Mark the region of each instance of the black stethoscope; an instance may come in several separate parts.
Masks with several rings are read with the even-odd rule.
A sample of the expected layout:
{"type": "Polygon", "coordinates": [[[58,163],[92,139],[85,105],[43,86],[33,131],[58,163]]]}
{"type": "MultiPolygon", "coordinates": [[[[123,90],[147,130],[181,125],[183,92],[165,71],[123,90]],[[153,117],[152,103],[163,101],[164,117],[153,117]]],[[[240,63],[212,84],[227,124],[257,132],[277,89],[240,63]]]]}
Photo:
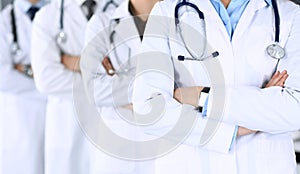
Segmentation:
{"type": "MultiPolygon", "coordinates": [[[[110,22],[110,36],[109,34],[110,49],[114,54],[114,55],[119,66],[123,64],[122,63],[118,54],[116,50],[117,46],[115,44],[114,38],[116,34],[116,33],[115,29],[118,24],[119,26],[120,20],[121,19],[115,19],[110,22]],[[114,21],[115,25],[112,24],[114,21]]],[[[127,62],[121,69],[116,71],[112,69],[109,69],[108,72],[109,75],[118,74],[118,73],[127,72],[129,69],[131,65],[131,49],[132,48],[128,47],[128,58],[129,58],[127,62]]]]}
{"type": "MultiPolygon", "coordinates": [[[[63,20],[64,16],[64,7],[63,9],[64,4],[64,0],[61,0],[60,11],[60,30],[57,34],[56,37],[56,41],[58,45],[59,45],[66,42],[67,40],[67,36],[65,32],[64,31],[64,24],[63,20]]],[[[112,0],[109,0],[104,6],[102,10],[102,12],[105,12],[111,4],[112,5],[115,7],[118,7],[118,4],[112,0]]]]}
{"type": "Polygon", "coordinates": [[[11,16],[12,31],[13,37],[13,43],[11,45],[11,50],[10,50],[12,55],[17,56],[21,55],[22,53],[22,51],[19,44],[18,40],[17,29],[16,24],[16,20],[15,16],[14,7],[12,3],[11,16]]]}
{"type": "MultiPolygon", "coordinates": [[[[175,23],[176,27],[185,46],[188,51],[192,56],[192,58],[187,57],[180,55],[178,56],[178,60],[182,61],[185,60],[193,60],[202,61],[208,58],[215,57],[216,57],[220,54],[216,51],[212,53],[212,54],[208,56],[204,56],[204,52],[201,56],[193,56],[193,55],[187,46],[182,35],[182,30],[180,24],[179,15],[179,11],[181,7],[188,6],[192,8],[192,9],[196,11],[200,19],[201,24],[204,31],[203,43],[205,43],[204,46],[206,46],[206,36],[204,16],[203,12],[199,10],[199,9],[195,4],[185,1],[187,0],[181,0],[183,1],[176,4],[175,9],[175,15],[174,13],[175,19],[175,23]]],[[[276,0],[272,0],[272,4],[274,13],[275,21],[275,42],[267,47],[266,50],[267,54],[271,57],[278,60],[282,59],[285,55],[285,49],[279,45],[280,25],[280,18],[277,4],[276,0]]],[[[205,50],[205,48],[202,49],[205,50]]]]}

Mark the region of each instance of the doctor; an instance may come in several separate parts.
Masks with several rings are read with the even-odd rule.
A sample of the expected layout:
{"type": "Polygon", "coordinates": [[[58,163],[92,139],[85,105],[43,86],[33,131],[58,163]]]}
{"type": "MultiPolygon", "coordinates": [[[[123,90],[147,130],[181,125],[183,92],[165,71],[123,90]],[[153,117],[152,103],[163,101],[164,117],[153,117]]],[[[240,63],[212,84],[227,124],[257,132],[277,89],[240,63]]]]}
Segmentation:
{"type": "Polygon", "coordinates": [[[7,5],[0,15],[0,92],[1,107],[0,112],[0,174],[17,174],[21,173],[28,174],[44,174],[44,125],[46,110],[46,96],[40,94],[36,89],[33,78],[31,67],[30,45],[27,44],[31,39],[31,31],[32,21],[37,11],[45,4],[44,1],[34,0],[16,0],[11,4],[7,5]],[[18,49],[13,48],[13,46],[18,46],[18,49]]]}
{"type": "MultiPolygon", "coordinates": [[[[79,68],[76,64],[79,60],[79,56],[84,44],[84,32],[88,21],[96,9],[98,4],[100,7],[100,1],[86,0],[87,1],[59,0],[54,0],[48,5],[37,15],[33,25],[32,48],[39,48],[37,49],[32,49],[32,64],[35,75],[35,80],[38,90],[48,95],[47,113],[46,117],[45,168],[45,173],[50,174],[84,174],[89,173],[91,168],[90,149],[94,148],[84,135],[77,121],[73,104],[73,97],[72,92],[73,78],[81,76],[79,68]]],[[[108,8],[114,8],[110,3],[108,8]]]]}
{"type": "MultiPolygon", "coordinates": [[[[257,174],[270,173],[296,173],[296,166],[292,140],[288,132],[300,129],[300,118],[298,114],[300,110],[299,99],[300,79],[299,62],[300,50],[297,45],[300,41],[300,8],[289,1],[277,1],[280,18],[280,38],[278,44],[285,49],[285,56],[279,61],[267,54],[266,47],[275,42],[275,36],[274,3],[269,0],[222,1],[216,0],[194,1],[189,1],[195,5],[204,13],[206,28],[206,36],[208,44],[219,53],[216,57],[220,63],[225,79],[226,102],[222,121],[214,135],[206,145],[194,150],[198,157],[197,166],[192,170],[186,168],[187,173],[202,173],[253,173],[257,174]],[[289,75],[284,84],[284,89],[281,85],[262,88],[266,82],[270,80],[276,69],[283,72],[287,71],[289,75]],[[236,126],[241,126],[249,129],[243,136],[237,136],[236,126]]],[[[142,52],[157,51],[170,56],[153,57],[153,61],[171,71],[174,70],[175,75],[183,75],[184,71],[177,67],[183,67],[188,69],[194,80],[194,86],[211,86],[202,63],[198,61],[192,61],[186,60],[182,62],[177,60],[178,55],[191,56],[185,47],[171,40],[170,36],[174,34],[180,39],[175,26],[175,7],[180,1],[170,1],[161,2],[154,7],[152,15],[165,16],[174,20],[159,21],[153,17],[149,19],[142,48],[142,52]],[[158,35],[161,37],[153,37],[153,33],[158,35]],[[152,35],[147,37],[148,32],[152,35]]],[[[137,77],[135,84],[133,100],[134,108],[138,113],[149,107],[146,102],[154,91],[160,94],[167,100],[167,117],[176,117],[183,106],[173,99],[174,83],[173,79],[163,74],[149,71],[137,77]]],[[[189,144],[197,147],[207,121],[210,115],[203,117],[198,112],[198,121],[188,139],[194,138],[198,141],[188,141],[189,144]]],[[[175,76],[175,82],[185,87],[191,86],[186,80],[175,76]]],[[[145,59],[140,58],[137,67],[145,65],[145,59]]],[[[208,104],[208,113],[213,110],[210,98],[208,104]]],[[[165,168],[165,173],[174,173],[176,170],[165,168]]],[[[190,160],[185,166],[190,166],[194,160],[190,160]]],[[[186,18],[184,22],[191,22],[186,18]]],[[[191,111],[195,108],[190,106],[191,111]]]]}
{"type": "MultiPolygon", "coordinates": [[[[85,42],[86,47],[95,46],[92,48],[99,51],[92,56],[88,51],[84,50],[80,62],[84,83],[87,89],[93,88],[94,92],[88,91],[88,95],[93,95],[94,102],[99,109],[99,114],[113,131],[120,136],[131,139],[136,139],[142,135],[137,134],[138,128],[136,128],[120,118],[120,114],[124,113],[132,115],[132,107],[131,103],[132,87],[129,81],[134,77],[135,69],[135,62],[133,58],[138,52],[142,42],[144,31],[149,14],[153,6],[159,0],[125,0],[116,10],[105,13],[97,13],[90,21],[87,28],[85,42]],[[113,48],[112,45],[117,46],[113,48]]],[[[94,169],[99,173],[124,174],[155,174],[154,161],[137,161],[121,160],[104,154],[99,151],[98,164],[94,169]],[[117,166],[113,168],[110,166],[117,166]]],[[[133,147],[127,147],[122,144],[118,144],[120,151],[131,149],[133,147]]]]}

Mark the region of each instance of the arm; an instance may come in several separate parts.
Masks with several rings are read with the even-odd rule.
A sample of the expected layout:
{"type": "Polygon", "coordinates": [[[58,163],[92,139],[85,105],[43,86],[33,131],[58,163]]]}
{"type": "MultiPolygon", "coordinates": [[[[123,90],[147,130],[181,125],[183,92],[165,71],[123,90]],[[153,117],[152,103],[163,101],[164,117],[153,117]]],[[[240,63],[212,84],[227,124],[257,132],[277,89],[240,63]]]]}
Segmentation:
{"type": "MultiPolygon", "coordinates": [[[[201,94],[200,93],[203,88],[204,87],[198,86],[194,86],[196,87],[177,88],[174,92],[174,98],[179,102],[183,104],[189,104],[195,106],[193,107],[197,107],[199,102],[199,99],[201,94]]],[[[269,81],[264,88],[267,88],[273,86],[277,86],[284,87],[284,84],[286,80],[288,77],[287,71],[285,70],[280,73],[279,71],[276,72],[269,81]]],[[[244,127],[239,126],[237,132],[237,136],[242,136],[257,132],[258,131],[251,130],[244,127]]],[[[204,110],[208,109],[207,108],[207,102],[206,100],[206,105],[204,106],[204,110]]],[[[208,98],[205,99],[208,100],[208,98]]]]}
{"type": "Polygon", "coordinates": [[[62,63],[61,54],[60,50],[56,44],[55,39],[51,35],[51,31],[46,26],[45,19],[42,17],[45,17],[45,11],[41,11],[35,18],[32,29],[32,44],[31,48],[32,58],[32,66],[35,76],[35,80],[38,90],[42,92],[42,93],[51,94],[65,93],[66,92],[72,91],[73,79],[73,75],[79,75],[79,73],[74,72],[66,68],[62,63]]]}
{"type": "Polygon", "coordinates": [[[250,86],[227,88],[228,95],[228,101],[226,111],[224,117],[224,121],[246,127],[253,130],[257,130],[272,133],[278,133],[294,131],[300,129],[300,82],[300,50],[298,46],[300,42],[300,12],[299,8],[294,16],[292,27],[285,47],[286,51],[286,57],[279,62],[278,70],[286,70],[289,72],[289,76],[285,83],[285,88],[275,86],[262,89],[250,86]]]}
{"type": "Polygon", "coordinates": [[[0,51],[0,91],[7,92],[16,93],[20,93],[34,90],[35,88],[34,82],[32,78],[27,77],[27,76],[16,69],[14,64],[12,55],[10,53],[10,47],[11,43],[8,43],[7,39],[5,38],[5,34],[7,34],[10,32],[5,31],[4,28],[5,25],[3,13],[2,13],[0,17],[0,51]]]}

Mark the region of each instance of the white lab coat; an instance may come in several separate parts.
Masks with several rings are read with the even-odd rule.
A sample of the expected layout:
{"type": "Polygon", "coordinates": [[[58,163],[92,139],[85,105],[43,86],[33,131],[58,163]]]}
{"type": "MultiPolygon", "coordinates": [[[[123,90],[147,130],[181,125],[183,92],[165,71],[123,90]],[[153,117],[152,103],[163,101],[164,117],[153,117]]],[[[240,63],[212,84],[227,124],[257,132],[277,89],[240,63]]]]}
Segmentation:
{"type": "Polygon", "coordinates": [[[44,170],[44,126],[46,110],[46,96],[40,94],[36,89],[33,79],[30,78],[14,69],[14,64],[30,64],[30,46],[28,43],[31,39],[31,22],[29,18],[15,2],[14,4],[18,41],[22,50],[22,54],[18,56],[14,56],[10,54],[10,46],[13,41],[11,18],[11,13],[12,5],[8,5],[1,13],[0,20],[0,88],[0,160],[0,174],[15,174],[19,173],[30,174],[42,174],[44,170]]]}
{"type": "Polygon", "coordinates": [[[60,7],[61,1],[56,0],[44,8],[36,17],[34,22],[33,31],[32,45],[40,48],[32,51],[33,66],[36,76],[36,87],[42,92],[48,94],[48,100],[46,121],[45,164],[45,173],[50,174],[54,173],[59,174],[83,174],[90,173],[94,165],[93,160],[90,155],[96,148],[89,142],[77,121],[72,92],[74,79],[81,79],[80,73],[67,70],[61,62],[60,49],[67,54],[78,56],[81,52],[84,42],[84,32],[88,21],[84,15],[79,5],[74,0],[65,0],[64,5],[64,31],[68,37],[67,42],[58,47],[55,39],[60,27],[60,7]]]}
{"type": "MultiPolygon", "coordinates": [[[[122,119],[121,120],[120,113],[132,114],[130,110],[121,107],[131,103],[132,88],[130,79],[134,77],[135,69],[135,64],[134,60],[131,60],[128,68],[128,72],[124,72],[120,66],[125,64],[137,54],[141,45],[141,40],[133,19],[129,11],[129,0],[126,0],[115,10],[104,13],[96,13],[89,23],[86,31],[85,48],[82,54],[81,63],[80,62],[83,79],[87,89],[93,88],[94,94],[88,91],[88,95],[92,95],[93,102],[98,108],[99,114],[111,130],[121,137],[137,141],[143,139],[139,132],[138,127],[133,126],[122,119]],[[109,57],[116,71],[122,71],[110,77],[106,72],[101,62],[106,54],[109,57]],[[115,33],[113,37],[115,45],[120,45],[113,52],[109,39],[113,30],[115,33]],[[90,48],[97,50],[92,53],[89,52],[90,48]],[[121,42],[120,38],[125,39],[125,42],[121,42]],[[114,20],[119,20],[118,25],[114,20]],[[128,40],[128,36],[132,36],[128,40]]],[[[97,162],[97,166],[93,167],[94,171],[93,173],[138,174],[154,174],[154,164],[153,160],[141,161],[133,161],[115,158],[98,151],[95,155],[95,159],[97,162]]],[[[135,147],[127,147],[123,144],[119,144],[119,151],[126,151],[135,147]]],[[[106,149],[103,149],[109,153],[110,151],[106,149]]]]}
{"type": "MultiPolygon", "coordinates": [[[[89,166],[90,162],[88,148],[92,147],[82,132],[76,120],[73,104],[72,92],[73,76],[80,76],[80,74],[67,70],[61,62],[59,47],[56,44],[55,39],[56,35],[59,31],[60,7],[60,1],[57,0],[48,5],[37,14],[34,20],[32,42],[32,47],[37,49],[32,49],[32,63],[36,78],[35,80],[38,90],[48,95],[48,99],[46,121],[45,144],[45,173],[50,174],[54,173],[59,174],[82,174],[89,173],[89,166]]],[[[64,4],[64,30],[68,36],[68,40],[62,47],[66,54],[76,55],[80,55],[80,52],[83,47],[84,36],[84,32],[87,22],[87,20],[79,6],[73,0],[66,0],[64,4]]]]}
{"type": "MultiPolygon", "coordinates": [[[[266,47],[274,42],[274,18],[273,9],[263,0],[251,0],[245,10],[233,35],[231,43],[223,23],[209,0],[199,1],[192,0],[205,15],[207,39],[213,51],[217,51],[221,54],[217,57],[224,73],[226,90],[226,99],[223,120],[212,139],[204,146],[200,147],[194,159],[190,159],[191,156],[178,155],[171,153],[157,161],[157,166],[163,166],[156,169],[158,173],[182,173],[178,163],[186,169],[186,173],[224,173],[261,174],[270,173],[274,174],[289,173],[296,173],[296,165],[292,139],[287,132],[298,130],[300,126],[300,119],[299,115],[300,109],[299,101],[300,97],[300,81],[299,60],[300,52],[299,46],[300,40],[300,8],[289,1],[282,0],[278,1],[279,11],[281,19],[280,32],[280,45],[285,46],[286,56],[279,62],[278,71],[287,70],[289,75],[284,88],[276,87],[261,89],[262,84],[271,78],[278,60],[270,58],[265,51],[266,47]],[[237,138],[229,151],[230,139],[233,135],[234,124],[261,131],[261,132],[237,138]],[[201,162],[189,169],[189,165],[197,159],[201,162]],[[229,129],[223,129],[223,125],[229,129]]],[[[151,14],[168,17],[172,20],[159,20],[154,17],[148,21],[149,29],[146,27],[146,34],[152,34],[147,37],[145,36],[142,46],[142,52],[154,51],[172,55],[175,67],[175,81],[183,87],[190,86],[189,82],[184,77],[184,67],[191,73],[194,81],[193,85],[206,86],[210,85],[202,62],[192,61],[179,62],[176,57],[180,54],[190,56],[184,47],[166,37],[175,32],[174,10],[177,0],[166,0],[166,1],[158,3],[151,14]]],[[[133,100],[135,110],[140,113],[148,108],[146,101],[154,91],[163,95],[167,101],[167,112],[166,117],[174,121],[182,106],[172,98],[174,87],[173,77],[168,77],[160,73],[150,72],[138,76],[135,81],[133,100]]],[[[199,119],[185,144],[198,145],[203,129],[207,120],[199,115],[199,119]]],[[[152,58],[158,68],[160,66],[174,70],[171,57],[152,58]]],[[[151,130],[152,134],[158,134],[162,125],[173,126],[170,122],[159,122],[156,130],[151,130]]],[[[146,60],[141,58],[138,62],[137,69],[142,68],[146,60]]],[[[177,32],[175,36],[179,38],[177,32]]]]}

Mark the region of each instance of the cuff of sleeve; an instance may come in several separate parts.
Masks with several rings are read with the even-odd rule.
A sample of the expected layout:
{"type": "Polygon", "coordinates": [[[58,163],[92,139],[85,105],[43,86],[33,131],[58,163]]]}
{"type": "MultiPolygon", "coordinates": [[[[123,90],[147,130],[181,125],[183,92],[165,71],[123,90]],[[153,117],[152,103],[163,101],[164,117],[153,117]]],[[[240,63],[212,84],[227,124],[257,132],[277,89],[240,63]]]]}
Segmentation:
{"type": "Polygon", "coordinates": [[[229,152],[231,150],[233,146],[236,139],[238,130],[238,126],[235,126],[235,128],[233,136],[232,141],[230,145],[229,152]]]}
{"type": "Polygon", "coordinates": [[[229,153],[234,138],[233,135],[236,135],[235,130],[236,132],[236,127],[237,126],[224,123],[220,123],[218,127],[216,129],[213,135],[209,141],[205,144],[204,143],[203,148],[214,151],[222,153],[229,153]]]}
{"type": "MultiPolygon", "coordinates": [[[[220,122],[219,121],[216,128],[209,128],[205,127],[209,124],[209,119],[201,117],[198,117],[197,121],[189,137],[185,140],[184,144],[201,148],[208,150],[226,154],[229,153],[230,148],[233,140],[233,137],[236,127],[235,125],[228,124],[220,122]]],[[[198,116],[200,116],[200,112],[198,116]]]]}

